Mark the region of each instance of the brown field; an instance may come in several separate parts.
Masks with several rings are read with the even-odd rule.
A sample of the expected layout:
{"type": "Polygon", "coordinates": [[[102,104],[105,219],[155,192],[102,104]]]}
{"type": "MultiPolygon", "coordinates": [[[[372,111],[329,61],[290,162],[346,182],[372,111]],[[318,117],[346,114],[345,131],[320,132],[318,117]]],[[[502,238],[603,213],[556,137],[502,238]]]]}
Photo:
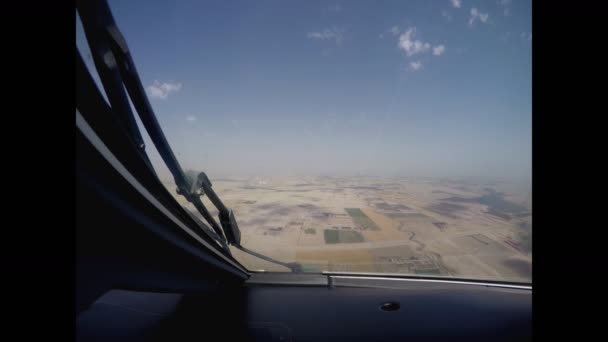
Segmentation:
{"type": "MultiPolygon", "coordinates": [[[[302,264],[306,270],[422,274],[516,281],[531,281],[532,255],[522,246],[529,243],[532,217],[529,199],[520,189],[503,184],[494,192],[486,186],[463,185],[458,183],[387,179],[376,177],[355,177],[349,178],[313,177],[285,178],[268,179],[250,178],[223,180],[214,180],[214,188],[227,206],[233,208],[242,233],[242,245],[257,252],[284,262],[296,262],[302,264]],[[355,221],[345,208],[360,208],[364,218],[372,221],[375,230],[355,221]],[[325,230],[348,231],[331,235],[348,237],[344,242],[327,244],[324,238],[325,230]],[[521,208],[520,212],[511,212],[491,207],[494,202],[512,210],[521,208]],[[349,243],[350,236],[363,236],[363,242],[349,243]]],[[[249,268],[257,270],[287,272],[286,268],[233,249],[235,258],[249,268]]],[[[174,194],[178,201],[197,215],[195,209],[180,196],[174,194]]],[[[167,182],[167,187],[174,193],[175,186],[167,182]]]]}

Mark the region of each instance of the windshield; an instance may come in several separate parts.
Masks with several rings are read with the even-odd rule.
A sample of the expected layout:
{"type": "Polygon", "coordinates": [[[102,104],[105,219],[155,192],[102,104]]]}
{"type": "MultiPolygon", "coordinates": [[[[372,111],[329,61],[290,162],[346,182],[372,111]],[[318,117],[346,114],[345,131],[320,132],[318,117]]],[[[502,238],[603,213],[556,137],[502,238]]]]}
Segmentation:
{"type": "MultiPolygon", "coordinates": [[[[233,210],[241,232],[241,246],[280,262],[274,263],[230,245],[233,256],[251,271],[292,272],[283,263],[296,263],[302,272],[382,273],[531,282],[532,253],[531,172],[531,1],[432,1],[109,1],[113,15],[128,43],[155,114],[179,162],[191,177],[204,170],[224,204],[233,210]]],[[[204,221],[198,210],[176,191],[175,182],[142,128],[147,151],[160,179],[180,203],[204,221]]],[[[90,70],[94,70],[82,28],[77,21],[76,42],[90,70]]],[[[205,195],[201,198],[214,217],[218,215],[205,195]]]]}

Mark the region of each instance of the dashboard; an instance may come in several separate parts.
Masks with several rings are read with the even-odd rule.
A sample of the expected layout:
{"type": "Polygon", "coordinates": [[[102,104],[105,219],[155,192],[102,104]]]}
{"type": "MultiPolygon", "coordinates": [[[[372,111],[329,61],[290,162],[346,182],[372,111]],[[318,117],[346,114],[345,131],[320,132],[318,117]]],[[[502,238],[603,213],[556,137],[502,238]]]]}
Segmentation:
{"type": "Polygon", "coordinates": [[[492,341],[531,340],[531,288],[383,278],[318,275],[296,275],[254,274],[239,290],[231,289],[221,293],[159,293],[113,290],[100,298],[87,310],[83,311],[77,319],[77,340],[82,341],[107,341],[112,340],[149,341],[153,340],[196,341],[223,339],[261,341],[329,341],[346,340],[350,341],[443,340],[492,341]]]}

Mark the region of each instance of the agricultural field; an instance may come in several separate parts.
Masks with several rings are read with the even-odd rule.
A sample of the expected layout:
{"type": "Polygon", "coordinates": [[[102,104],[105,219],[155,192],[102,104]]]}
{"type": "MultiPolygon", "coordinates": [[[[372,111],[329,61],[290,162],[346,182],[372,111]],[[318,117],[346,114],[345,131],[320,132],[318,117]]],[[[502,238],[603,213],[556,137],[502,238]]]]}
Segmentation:
{"type": "Polygon", "coordinates": [[[363,235],[359,232],[355,231],[343,230],[334,230],[326,229],[324,232],[325,244],[348,243],[356,243],[364,241],[363,235]]]}
{"type": "MultiPolygon", "coordinates": [[[[234,210],[242,235],[242,245],[256,252],[285,263],[298,263],[304,272],[340,271],[351,272],[393,273],[527,282],[531,281],[532,257],[531,253],[532,217],[529,198],[520,195],[520,188],[510,188],[508,184],[476,185],[454,181],[437,181],[372,177],[341,178],[337,177],[285,177],[281,178],[249,178],[214,180],[214,188],[228,207],[234,210]]],[[[288,272],[288,268],[256,257],[234,248],[233,255],[248,268],[259,271],[288,272]]],[[[196,215],[197,211],[181,197],[176,195],[177,199],[196,215]]]]}

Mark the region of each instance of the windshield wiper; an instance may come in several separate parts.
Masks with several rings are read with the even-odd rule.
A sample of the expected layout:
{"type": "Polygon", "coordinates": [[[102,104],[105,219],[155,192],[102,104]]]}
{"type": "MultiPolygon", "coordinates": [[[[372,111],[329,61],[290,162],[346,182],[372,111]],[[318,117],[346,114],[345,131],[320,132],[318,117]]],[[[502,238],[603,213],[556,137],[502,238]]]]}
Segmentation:
{"type": "Polygon", "coordinates": [[[248,250],[240,245],[241,235],[233,211],[225,206],[214,191],[206,174],[201,172],[195,179],[190,179],[186,176],[170,146],[157,120],[143,87],[125,39],[115,23],[107,2],[103,0],[92,0],[90,1],[78,1],[77,6],[94,59],[97,69],[101,68],[102,82],[113,108],[122,108],[120,114],[142,154],[145,147],[138,130],[133,116],[128,105],[128,100],[124,91],[126,89],[136,111],[162,159],[173,176],[177,188],[177,192],[186,198],[199,212],[214,231],[205,230],[210,236],[222,246],[227,253],[231,255],[228,243],[256,257],[290,268],[293,272],[301,272],[300,264],[290,263],[284,263],[248,250]],[[202,202],[200,197],[206,194],[219,211],[220,227],[202,202]]]}
{"type": "Polygon", "coordinates": [[[293,272],[296,273],[302,272],[301,264],[295,263],[287,263],[276,260],[264,255],[248,249],[240,245],[241,235],[233,210],[226,207],[212,188],[212,183],[204,172],[200,172],[196,178],[192,182],[190,194],[194,196],[200,196],[207,195],[209,199],[217,209],[219,213],[218,215],[224,232],[229,243],[244,252],[270,262],[281,265],[288,268],[293,272]]]}
{"type": "Polygon", "coordinates": [[[211,227],[211,229],[197,219],[199,226],[229,254],[231,254],[222,230],[202,203],[199,196],[190,195],[191,184],[186,177],[163,133],[148,100],[124,38],[115,23],[106,1],[93,0],[91,1],[77,1],[77,7],[95,64],[112,108],[118,119],[128,131],[140,152],[148,163],[150,170],[155,171],[144,152],[145,147],[135,123],[135,119],[128,103],[130,97],[134,107],[151,139],[173,177],[180,193],[184,195],[188,201],[192,203],[211,227]]]}
{"type": "Polygon", "coordinates": [[[240,245],[241,234],[236,221],[233,210],[227,208],[219,198],[213,189],[211,182],[204,172],[200,172],[196,178],[197,179],[192,180],[190,194],[194,196],[201,196],[206,195],[217,209],[219,213],[218,216],[226,238],[229,244],[240,245]]]}

